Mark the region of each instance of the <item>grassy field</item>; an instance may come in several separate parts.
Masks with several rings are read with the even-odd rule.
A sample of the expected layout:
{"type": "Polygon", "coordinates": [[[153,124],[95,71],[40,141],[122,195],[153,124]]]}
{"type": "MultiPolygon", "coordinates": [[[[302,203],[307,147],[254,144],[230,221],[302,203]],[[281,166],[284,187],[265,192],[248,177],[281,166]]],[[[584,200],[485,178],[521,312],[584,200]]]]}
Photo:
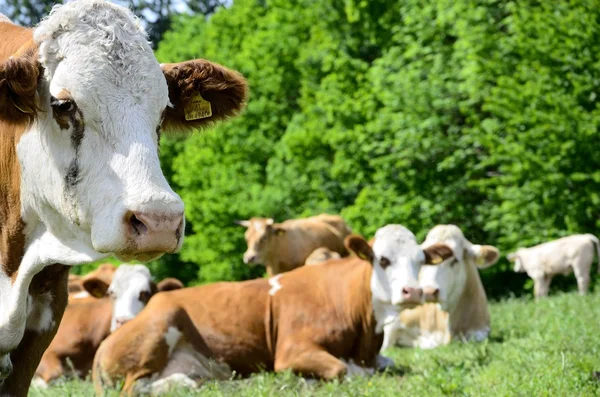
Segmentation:
{"type": "MultiPolygon", "coordinates": [[[[600,396],[600,382],[594,378],[593,373],[600,370],[600,293],[596,292],[583,298],[573,293],[555,295],[537,303],[529,299],[511,299],[491,304],[493,327],[491,338],[488,342],[465,344],[456,342],[446,347],[427,351],[415,349],[392,349],[385,352],[403,370],[402,374],[383,373],[369,378],[356,378],[341,382],[309,382],[290,374],[261,374],[245,380],[224,382],[208,382],[196,391],[180,390],[169,394],[173,396],[201,395],[206,396],[294,396],[300,395],[323,396],[393,396],[402,395],[423,396],[456,395],[481,396],[600,396]]],[[[84,381],[69,381],[43,391],[31,390],[31,396],[94,396],[92,384],[84,381]]],[[[107,396],[117,395],[117,391],[110,391],[107,396]]]]}

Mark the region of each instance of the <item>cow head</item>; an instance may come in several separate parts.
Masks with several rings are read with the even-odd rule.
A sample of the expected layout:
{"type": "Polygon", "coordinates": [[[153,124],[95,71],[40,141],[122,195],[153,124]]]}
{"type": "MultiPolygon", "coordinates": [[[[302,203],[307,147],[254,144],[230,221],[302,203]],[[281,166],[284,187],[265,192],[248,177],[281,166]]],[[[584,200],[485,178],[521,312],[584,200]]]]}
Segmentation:
{"type": "Polygon", "coordinates": [[[254,217],[249,220],[236,221],[236,224],[246,227],[245,238],[247,245],[247,249],[243,256],[244,263],[252,265],[263,263],[270,246],[277,237],[285,234],[285,230],[275,224],[273,218],[264,218],[254,217]]]}
{"type": "Polygon", "coordinates": [[[526,272],[526,270],[523,262],[520,256],[519,255],[518,251],[510,253],[509,253],[506,258],[510,261],[508,262],[514,263],[514,269],[513,267],[514,272],[521,273],[526,272]]]}
{"type": "Polygon", "coordinates": [[[59,247],[52,251],[44,250],[48,262],[75,264],[83,260],[71,252],[85,252],[89,261],[113,254],[122,259],[150,260],[164,253],[177,251],[182,245],[184,228],[183,201],[169,186],[160,169],[158,153],[161,131],[201,127],[235,114],[243,107],[247,91],[246,81],[237,73],[202,59],[174,64],[159,65],[138,21],[128,9],[100,0],[81,0],[55,7],[34,31],[33,39],[0,66],[0,121],[15,125],[23,125],[23,133],[16,138],[21,175],[21,213],[28,232],[37,237],[51,235],[48,247],[59,247]]]}
{"type": "Polygon", "coordinates": [[[436,264],[442,262],[452,255],[450,248],[443,244],[439,244],[423,249],[419,246],[413,233],[401,225],[388,225],[376,231],[375,240],[372,247],[362,237],[354,235],[348,236],[345,241],[348,250],[372,264],[373,270],[371,281],[371,291],[374,301],[384,305],[390,305],[394,306],[418,304],[422,302],[422,291],[418,284],[418,276],[421,266],[425,264],[436,264]]]}
{"type": "Polygon", "coordinates": [[[454,225],[436,225],[427,235],[425,240],[421,245],[424,249],[442,243],[451,248],[452,254],[437,266],[423,266],[419,275],[419,282],[423,289],[426,302],[439,302],[444,310],[448,310],[456,305],[467,284],[469,277],[478,277],[477,268],[481,269],[486,268],[496,263],[499,257],[499,252],[495,247],[487,245],[474,245],[465,238],[460,228],[454,225]]]}
{"type": "Polygon", "coordinates": [[[121,265],[115,272],[110,283],[100,277],[91,276],[87,277],[84,286],[89,293],[96,297],[102,297],[108,295],[112,301],[112,305],[111,332],[117,329],[125,323],[135,317],[146,305],[151,297],[157,292],[166,291],[183,288],[183,284],[179,280],[171,278],[166,279],[157,284],[152,281],[150,272],[146,266],[142,265],[121,265]]]}

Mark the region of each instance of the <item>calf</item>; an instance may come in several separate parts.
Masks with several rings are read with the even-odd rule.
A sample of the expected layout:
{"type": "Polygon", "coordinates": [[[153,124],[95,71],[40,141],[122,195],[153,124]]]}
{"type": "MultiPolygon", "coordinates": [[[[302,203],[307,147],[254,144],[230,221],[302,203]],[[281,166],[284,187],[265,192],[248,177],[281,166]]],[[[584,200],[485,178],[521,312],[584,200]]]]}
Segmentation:
{"type": "Polygon", "coordinates": [[[421,294],[417,287],[418,271],[422,264],[440,262],[452,253],[448,246],[441,244],[421,249],[410,231],[399,225],[389,225],[377,231],[377,241],[372,248],[359,236],[346,237],[347,248],[358,256],[331,260],[319,266],[306,266],[271,278],[229,283],[219,283],[160,294],[152,299],[140,315],[107,338],[100,347],[94,360],[93,379],[98,393],[104,386],[114,386],[120,379],[124,380],[124,392],[157,391],[162,382],[183,378],[188,381],[213,378],[228,379],[234,371],[242,376],[262,370],[275,371],[291,370],[296,373],[324,379],[338,378],[354,370],[370,372],[376,367],[385,324],[396,317],[402,308],[420,302],[421,294]]]}
{"type": "Polygon", "coordinates": [[[85,286],[86,283],[95,282],[91,280],[101,279],[105,283],[110,284],[110,283],[117,268],[114,264],[107,263],[99,266],[91,272],[83,276],[69,274],[68,281],[68,285],[69,301],[76,299],[88,297],[90,296],[91,284],[89,284],[87,290],[85,286]]]}
{"type": "Polygon", "coordinates": [[[156,284],[152,281],[149,270],[144,265],[121,265],[115,273],[109,285],[99,272],[99,277],[86,276],[88,291],[92,296],[100,296],[100,298],[91,297],[78,299],[68,305],[55,337],[43,356],[36,372],[36,384],[41,387],[60,377],[69,374],[71,364],[74,371],[73,375],[84,377],[90,371],[95,353],[101,342],[112,332],[137,315],[145,306],[151,296],[158,292],[184,288],[179,280],[168,278],[156,284]]]}
{"type": "Polygon", "coordinates": [[[590,280],[589,276],[595,251],[600,259],[600,243],[597,237],[591,234],[582,234],[569,236],[528,248],[519,248],[516,252],[510,253],[507,257],[514,265],[514,272],[525,272],[534,280],[534,294],[536,298],[547,296],[552,279],[557,274],[566,274],[574,273],[577,281],[579,293],[583,295],[587,293],[590,280]]]}
{"type": "Polygon", "coordinates": [[[130,10],[102,0],[80,0],[57,7],[33,29],[16,26],[3,17],[0,24],[0,394],[24,395],[41,357],[56,332],[67,302],[68,266],[92,262],[110,256],[126,260],[146,261],[180,249],[184,232],[183,201],[169,186],[161,171],[158,153],[161,131],[200,127],[235,114],[244,106],[247,89],[246,81],[238,74],[205,60],[159,65],[147,40],[147,36],[130,10]]]}
{"type": "Polygon", "coordinates": [[[351,233],[351,230],[342,218],[334,215],[322,214],[313,217],[287,220],[281,223],[274,223],[273,219],[256,217],[236,223],[247,228],[245,235],[248,248],[243,257],[244,262],[251,265],[261,263],[265,265],[268,275],[273,276],[293,269],[303,265],[310,254],[319,247],[325,247],[344,256],[348,254],[344,246],[344,238],[351,233]]]}
{"type": "Polygon", "coordinates": [[[453,255],[437,266],[423,266],[419,275],[419,283],[423,289],[426,301],[440,303],[430,303],[402,312],[397,321],[387,327],[383,349],[395,344],[425,348],[433,348],[448,343],[455,338],[480,341],[488,337],[490,330],[490,319],[486,294],[477,270],[486,268],[497,262],[500,254],[495,247],[486,245],[474,245],[465,238],[461,230],[456,225],[436,225],[427,235],[425,240],[421,245],[424,249],[441,243],[451,248],[453,255]]]}
{"type": "Polygon", "coordinates": [[[313,265],[320,264],[329,260],[333,259],[337,259],[342,258],[340,254],[329,249],[325,247],[319,247],[311,253],[305,261],[305,265],[313,265]]]}

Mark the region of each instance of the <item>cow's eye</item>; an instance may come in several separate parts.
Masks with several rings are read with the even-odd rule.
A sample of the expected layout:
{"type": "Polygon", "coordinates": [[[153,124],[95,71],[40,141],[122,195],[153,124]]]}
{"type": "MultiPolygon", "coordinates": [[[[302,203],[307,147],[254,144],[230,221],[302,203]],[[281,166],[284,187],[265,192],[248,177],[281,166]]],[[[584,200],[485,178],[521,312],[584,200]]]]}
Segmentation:
{"type": "Polygon", "coordinates": [[[146,291],[141,291],[139,297],[140,301],[145,302],[146,302],[150,299],[151,295],[150,292],[146,291]]]}
{"type": "Polygon", "coordinates": [[[76,110],[76,105],[74,100],[72,99],[60,99],[53,97],[51,99],[51,105],[54,111],[60,113],[71,113],[76,110]]]}
{"type": "Polygon", "coordinates": [[[457,259],[453,259],[450,264],[450,267],[454,267],[458,262],[458,260],[457,259]]]}
{"type": "Polygon", "coordinates": [[[379,262],[380,266],[384,269],[388,267],[391,263],[389,259],[385,257],[381,257],[379,262]]]}

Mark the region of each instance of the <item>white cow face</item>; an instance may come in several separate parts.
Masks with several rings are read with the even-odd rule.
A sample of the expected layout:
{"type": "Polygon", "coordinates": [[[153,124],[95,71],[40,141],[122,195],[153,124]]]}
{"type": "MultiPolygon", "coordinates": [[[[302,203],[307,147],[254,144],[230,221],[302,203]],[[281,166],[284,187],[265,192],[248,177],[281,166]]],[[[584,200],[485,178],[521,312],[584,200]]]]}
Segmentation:
{"type": "Polygon", "coordinates": [[[351,235],[347,240],[347,248],[373,265],[373,273],[371,279],[371,290],[374,300],[383,305],[389,305],[396,306],[422,303],[422,292],[418,284],[418,277],[419,271],[424,264],[437,264],[453,254],[449,248],[442,244],[423,249],[419,246],[413,233],[401,225],[388,225],[376,231],[375,240],[372,249],[363,238],[351,235]]]}
{"type": "Polygon", "coordinates": [[[160,66],[154,56],[143,30],[128,9],[98,0],[82,0],[55,7],[50,15],[34,31],[34,43],[16,56],[6,71],[0,68],[0,82],[4,72],[10,72],[23,81],[16,81],[14,87],[31,87],[31,92],[21,98],[15,90],[12,113],[20,113],[33,121],[19,141],[17,150],[21,166],[21,182],[23,217],[29,228],[39,228],[48,231],[66,246],[73,240],[102,256],[114,254],[123,259],[149,260],[168,252],[176,251],[182,246],[184,229],[183,202],[169,186],[160,169],[158,153],[161,129],[171,127],[183,128],[200,126],[236,113],[244,103],[247,85],[241,76],[220,66],[201,60],[160,66]],[[28,106],[26,98],[37,98],[33,106],[28,106]]]}
{"type": "Polygon", "coordinates": [[[440,303],[443,310],[449,310],[456,306],[461,295],[466,287],[469,277],[476,273],[478,268],[486,268],[494,264],[499,259],[499,251],[494,247],[490,246],[474,245],[467,240],[460,229],[454,225],[438,225],[431,230],[421,246],[425,249],[431,246],[442,243],[451,248],[453,255],[446,259],[437,266],[423,266],[419,274],[419,283],[423,289],[426,301],[440,303]]]}
{"type": "Polygon", "coordinates": [[[154,294],[158,292],[184,288],[179,280],[173,279],[166,279],[157,284],[152,281],[150,272],[146,266],[142,265],[121,265],[114,273],[109,285],[107,284],[106,279],[94,274],[87,276],[83,287],[93,296],[100,298],[108,295],[112,302],[111,332],[113,332],[125,323],[133,319],[136,315],[140,313],[154,294]]]}

